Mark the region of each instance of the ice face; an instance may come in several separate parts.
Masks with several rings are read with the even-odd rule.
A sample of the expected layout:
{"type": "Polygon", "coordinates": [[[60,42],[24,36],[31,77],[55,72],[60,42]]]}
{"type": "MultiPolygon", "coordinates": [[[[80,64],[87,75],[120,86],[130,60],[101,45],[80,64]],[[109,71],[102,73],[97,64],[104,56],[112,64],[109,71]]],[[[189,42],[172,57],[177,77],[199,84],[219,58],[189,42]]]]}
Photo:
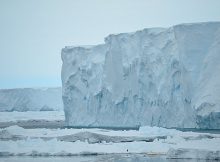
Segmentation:
{"type": "Polygon", "coordinates": [[[60,87],[58,88],[46,88],[32,89],[34,88],[6,89],[0,90],[0,111],[46,111],[59,110],[63,110],[62,95],[62,91],[60,87]]]}
{"type": "Polygon", "coordinates": [[[146,125],[168,127],[191,128],[199,127],[202,128],[220,128],[219,120],[220,108],[220,65],[218,62],[220,59],[220,22],[211,22],[207,23],[183,24],[167,28],[154,28],[146,29],[132,33],[126,33],[115,35],[109,35],[105,40],[105,44],[94,46],[67,47],[62,49],[62,58],[63,62],[62,71],[63,99],[66,121],[67,125],[74,126],[127,127],[141,125],[146,125]]]}

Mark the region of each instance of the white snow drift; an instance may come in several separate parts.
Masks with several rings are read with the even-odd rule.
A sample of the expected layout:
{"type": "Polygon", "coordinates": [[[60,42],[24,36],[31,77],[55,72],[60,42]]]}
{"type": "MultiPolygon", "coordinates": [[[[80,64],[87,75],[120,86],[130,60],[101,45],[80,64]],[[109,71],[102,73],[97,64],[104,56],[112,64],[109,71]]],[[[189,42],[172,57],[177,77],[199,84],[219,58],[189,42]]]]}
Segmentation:
{"type": "Polygon", "coordinates": [[[66,121],[69,126],[112,126],[121,127],[142,125],[146,125],[168,127],[209,128],[220,129],[220,66],[219,62],[220,58],[220,22],[211,22],[209,23],[182,24],[167,28],[152,28],[146,29],[132,33],[125,33],[114,35],[109,35],[105,40],[105,44],[98,45],[94,46],[66,47],[62,50],[62,58],[63,62],[62,71],[63,97],[66,121]]]}

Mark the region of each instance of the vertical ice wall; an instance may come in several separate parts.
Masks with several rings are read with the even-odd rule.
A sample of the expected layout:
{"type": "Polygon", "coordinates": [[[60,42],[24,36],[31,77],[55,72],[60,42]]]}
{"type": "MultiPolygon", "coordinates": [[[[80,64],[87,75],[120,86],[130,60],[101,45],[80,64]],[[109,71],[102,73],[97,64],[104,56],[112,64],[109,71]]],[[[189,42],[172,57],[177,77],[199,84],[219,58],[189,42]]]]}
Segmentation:
{"type": "Polygon", "coordinates": [[[62,51],[62,56],[63,64],[62,71],[63,99],[67,125],[72,126],[130,127],[140,125],[147,125],[169,127],[192,128],[196,127],[205,128],[220,128],[220,109],[219,105],[220,101],[220,66],[218,62],[220,61],[220,23],[217,22],[209,23],[183,24],[168,28],[154,28],[146,29],[132,33],[126,33],[114,35],[109,35],[105,40],[105,44],[95,46],[65,47],[62,51]]]}

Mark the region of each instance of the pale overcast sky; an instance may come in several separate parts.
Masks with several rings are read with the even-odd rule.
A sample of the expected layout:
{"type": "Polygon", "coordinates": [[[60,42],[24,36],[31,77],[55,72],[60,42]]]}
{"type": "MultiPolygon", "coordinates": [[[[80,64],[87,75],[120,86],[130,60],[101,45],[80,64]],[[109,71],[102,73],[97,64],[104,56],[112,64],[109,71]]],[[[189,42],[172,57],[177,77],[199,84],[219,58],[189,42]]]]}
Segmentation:
{"type": "Polygon", "coordinates": [[[61,86],[61,80],[60,76],[61,70],[61,63],[60,52],[63,47],[69,45],[90,45],[103,43],[104,37],[111,33],[130,32],[149,27],[166,27],[181,23],[212,21],[220,21],[220,0],[0,0],[0,88],[40,87],[61,86]]]}

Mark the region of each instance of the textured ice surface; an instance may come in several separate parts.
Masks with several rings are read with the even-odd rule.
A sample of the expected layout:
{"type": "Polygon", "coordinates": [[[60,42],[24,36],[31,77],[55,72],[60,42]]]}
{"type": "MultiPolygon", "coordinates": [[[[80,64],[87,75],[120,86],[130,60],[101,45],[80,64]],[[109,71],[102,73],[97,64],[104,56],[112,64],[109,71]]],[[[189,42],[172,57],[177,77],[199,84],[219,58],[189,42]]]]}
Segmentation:
{"type": "Polygon", "coordinates": [[[214,151],[199,149],[170,149],[167,154],[167,158],[174,159],[198,159],[215,160],[220,160],[220,150],[214,151]]]}
{"type": "Polygon", "coordinates": [[[59,128],[64,127],[64,119],[65,121],[64,112],[62,111],[32,111],[20,112],[14,111],[12,112],[0,112],[0,128],[3,128],[15,125],[17,125],[24,128],[59,128]]]}
{"type": "Polygon", "coordinates": [[[154,127],[143,127],[139,130],[119,131],[100,129],[26,129],[16,126],[11,126],[11,127],[0,129],[0,156],[15,156],[13,155],[22,156],[62,156],[85,155],[115,154],[134,154],[136,153],[146,155],[166,155],[170,158],[181,158],[220,159],[220,155],[219,152],[220,148],[219,144],[220,140],[220,135],[218,134],[187,132],[154,127]],[[160,138],[162,134],[165,138],[160,138]]]}
{"type": "MultiPolygon", "coordinates": [[[[1,157],[1,159],[0,160],[4,162],[39,162],[149,162],[147,161],[154,162],[170,162],[170,159],[167,160],[165,157],[161,156],[148,156],[141,154],[108,154],[106,155],[101,155],[93,156],[95,155],[87,156],[68,156],[62,157],[53,156],[47,157],[19,157],[21,156],[15,157],[1,157]]],[[[173,162],[194,162],[196,161],[192,161],[186,160],[188,161],[180,160],[176,161],[176,160],[173,162]]],[[[204,161],[199,161],[202,162],[206,162],[204,161]]]]}
{"type": "Polygon", "coordinates": [[[114,35],[110,35],[105,38],[105,44],[94,46],[67,47],[62,49],[62,58],[63,62],[62,71],[63,98],[66,121],[69,126],[115,126],[121,127],[143,125],[159,126],[166,127],[220,129],[220,66],[219,62],[220,58],[220,22],[211,22],[209,23],[182,24],[167,28],[154,28],[146,29],[132,33],[126,33],[114,35]]]}
{"type": "Polygon", "coordinates": [[[64,120],[64,112],[62,111],[42,111],[44,112],[38,111],[37,112],[31,111],[27,111],[25,112],[0,112],[0,122],[16,122],[20,121],[37,120],[45,120],[49,121],[58,120],[64,120]]]}
{"type": "Polygon", "coordinates": [[[19,89],[4,89],[0,90],[0,111],[44,111],[59,110],[63,110],[62,96],[62,92],[61,88],[41,88],[36,89],[30,88],[21,88],[19,89]]]}

